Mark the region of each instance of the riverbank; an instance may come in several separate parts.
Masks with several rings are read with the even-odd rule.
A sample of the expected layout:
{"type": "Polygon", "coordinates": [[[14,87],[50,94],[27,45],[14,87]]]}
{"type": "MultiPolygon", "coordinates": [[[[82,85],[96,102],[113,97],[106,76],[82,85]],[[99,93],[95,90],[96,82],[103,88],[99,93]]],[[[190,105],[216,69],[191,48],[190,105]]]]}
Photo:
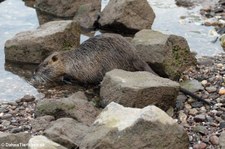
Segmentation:
{"type": "MultiPolygon", "coordinates": [[[[219,148],[221,134],[225,129],[225,94],[224,90],[225,84],[225,65],[224,67],[225,59],[225,54],[221,54],[217,56],[199,59],[199,64],[197,67],[197,69],[191,68],[184,72],[184,74],[182,77],[182,81],[187,80],[196,80],[195,84],[191,87],[201,86],[199,88],[195,89],[195,93],[204,99],[209,101],[214,104],[210,106],[184,95],[180,93],[177,99],[177,104],[175,109],[171,109],[167,111],[168,114],[177,120],[178,124],[180,124],[188,131],[190,147],[198,149],[199,148],[219,148]]],[[[35,112],[36,102],[32,96],[26,96],[26,97],[15,102],[4,103],[0,104],[0,131],[5,132],[17,133],[20,132],[29,132],[33,134],[42,134],[44,130],[37,132],[33,132],[32,127],[32,122],[36,118],[35,112]]],[[[88,100],[95,102],[99,97],[97,93],[98,89],[92,87],[86,88],[72,87],[72,85],[61,84],[60,86],[53,86],[48,89],[42,87],[39,91],[47,95],[47,97],[52,99],[63,98],[70,96],[77,89],[84,92],[89,97],[88,100]]]]}

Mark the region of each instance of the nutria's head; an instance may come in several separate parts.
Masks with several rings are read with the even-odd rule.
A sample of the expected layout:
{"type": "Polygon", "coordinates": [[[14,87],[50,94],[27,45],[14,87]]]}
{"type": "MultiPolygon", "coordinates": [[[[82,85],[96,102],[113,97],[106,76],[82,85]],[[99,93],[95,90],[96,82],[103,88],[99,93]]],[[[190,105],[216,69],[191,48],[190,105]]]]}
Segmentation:
{"type": "Polygon", "coordinates": [[[63,76],[65,72],[65,68],[63,63],[62,61],[62,57],[59,52],[55,52],[46,58],[37,68],[34,73],[34,74],[33,78],[36,83],[45,83],[49,81],[53,81],[57,79],[61,76],[63,76]]]}

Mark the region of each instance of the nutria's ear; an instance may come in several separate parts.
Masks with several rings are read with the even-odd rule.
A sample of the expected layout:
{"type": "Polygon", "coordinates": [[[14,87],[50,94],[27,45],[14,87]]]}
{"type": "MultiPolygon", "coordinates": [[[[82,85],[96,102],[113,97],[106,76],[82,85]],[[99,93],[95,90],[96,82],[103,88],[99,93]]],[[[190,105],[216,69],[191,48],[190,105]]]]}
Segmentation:
{"type": "Polygon", "coordinates": [[[57,54],[56,56],[55,54],[52,58],[52,61],[55,62],[58,60],[57,54]]]}

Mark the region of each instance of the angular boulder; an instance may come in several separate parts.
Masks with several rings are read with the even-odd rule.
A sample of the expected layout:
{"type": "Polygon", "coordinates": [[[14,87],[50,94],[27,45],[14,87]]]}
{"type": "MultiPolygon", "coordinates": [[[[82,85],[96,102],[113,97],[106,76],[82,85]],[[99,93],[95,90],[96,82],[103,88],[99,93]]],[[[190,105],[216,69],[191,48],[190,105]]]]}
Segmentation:
{"type": "Polygon", "coordinates": [[[189,144],[188,136],[184,129],[177,124],[175,120],[168,116],[165,112],[158,108],[154,106],[148,106],[142,109],[132,108],[126,108],[118,104],[112,102],[106,107],[96,120],[83,140],[81,144],[80,149],[102,149],[100,148],[109,149],[138,149],[144,148],[148,149],[169,148],[177,149],[188,148],[189,144]]]}
{"type": "Polygon", "coordinates": [[[66,117],[70,117],[75,119],[87,125],[91,125],[92,124],[99,113],[99,109],[95,108],[93,104],[87,101],[86,97],[83,92],[78,92],[74,94],[67,98],[59,99],[45,99],[38,102],[36,108],[35,114],[38,116],[51,115],[55,117],[57,120],[57,118],[66,117]]]}
{"type": "Polygon", "coordinates": [[[89,127],[80,123],[75,120],[71,118],[61,118],[53,122],[51,122],[50,126],[44,131],[44,135],[55,142],[56,142],[69,149],[79,148],[80,143],[84,136],[87,132],[89,127]]]}
{"type": "Polygon", "coordinates": [[[38,136],[34,136],[29,140],[28,147],[30,149],[68,149],[64,147],[59,144],[56,143],[51,140],[50,141],[47,137],[40,135],[38,136]]]}
{"type": "MultiPolygon", "coordinates": [[[[27,133],[16,133],[18,134],[4,133],[0,132],[0,148],[3,149],[12,149],[17,147],[13,146],[9,146],[12,144],[13,145],[26,145],[28,142],[31,136],[31,134],[27,133]]],[[[28,147],[25,147],[27,146],[23,147],[25,149],[28,147]]]]}
{"type": "Polygon", "coordinates": [[[197,62],[194,56],[191,54],[190,49],[187,42],[184,37],[173,35],[167,35],[157,31],[149,30],[144,29],[139,32],[135,34],[135,36],[132,41],[133,45],[135,45],[137,52],[142,59],[148,63],[155,72],[161,76],[166,77],[168,77],[173,80],[178,80],[180,77],[183,71],[189,67],[192,66],[196,65],[197,62]]]}
{"type": "Polygon", "coordinates": [[[54,0],[56,1],[48,0],[36,0],[36,2],[35,6],[37,11],[41,16],[39,19],[41,23],[50,21],[54,20],[71,19],[69,20],[74,19],[78,21],[83,28],[88,29],[92,29],[94,26],[95,20],[96,22],[98,18],[101,10],[101,0],[91,0],[93,1],[87,0],[54,0]]]}
{"type": "Polygon", "coordinates": [[[26,63],[38,64],[44,60],[48,55],[55,51],[59,51],[70,50],[72,46],[73,47],[78,47],[80,43],[80,28],[78,23],[74,21],[53,21],[42,25],[35,30],[22,32],[17,34],[11,39],[5,42],[5,55],[6,61],[9,61],[17,63],[19,62],[26,63]]]}
{"type": "Polygon", "coordinates": [[[118,103],[124,106],[131,107],[135,107],[142,108],[152,104],[156,105],[166,111],[170,106],[174,106],[179,90],[179,85],[178,83],[165,78],[162,78],[148,72],[132,72],[116,69],[107,72],[101,84],[100,94],[103,104],[108,104],[113,101],[118,103]]]}
{"type": "Polygon", "coordinates": [[[129,33],[133,34],[140,30],[145,29],[150,29],[155,17],[153,10],[147,1],[148,0],[110,0],[107,6],[105,7],[100,15],[100,18],[98,22],[100,26],[100,28],[108,30],[112,30],[116,32],[123,33],[129,33]]]}

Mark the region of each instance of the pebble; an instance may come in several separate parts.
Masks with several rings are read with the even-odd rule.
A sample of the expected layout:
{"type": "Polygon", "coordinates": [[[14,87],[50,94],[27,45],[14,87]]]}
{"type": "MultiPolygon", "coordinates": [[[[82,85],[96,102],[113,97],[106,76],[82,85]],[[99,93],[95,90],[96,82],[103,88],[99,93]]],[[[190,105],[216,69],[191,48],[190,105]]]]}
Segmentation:
{"type": "Polygon", "coordinates": [[[224,65],[221,63],[220,63],[216,65],[217,67],[222,68],[224,65]]]}
{"type": "Polygon", "coordinates": [[[222,87],[219,91],[220,96],[221,95],[225,95],[225,89],[223,88],[222,87]]]}
{"type": "Polygon", "coordinates": [[[195,115],[198,113],[198,110],[194,108],[195,109],[190,109],[189,112],[189,114],[194,116],[195,115]]]}
{"type": "Polygon", "coordinates": [[[185,103],[185,108],[187,109],[191,109],[193,107],[189,104],[185,103]]]}
{"type": "Polygon", "coordinates": [[[207,86],[205,85],[209,82],[207,80],[203,80],[202,82],[201,80],[201,84],[204,86],[207,86]]]}
{"type": "Polygon", "coordinates": [[[22,128],[13,128],[13,130],[12,128],[10,132],[13,133],[17,133],[22,131],[24,129],[22,128]]]}
{"type": "Polygon", "coordinates": [[[218,145],[219,143],[219,139],[216,135],[212,135],[212,137],[211,135],[209,139],[210,141],[213,145],[218,145]]]}
{"type": "Polygon", "coordinates": [[[196,115],[194,118],[195,121],[197,122],[201,122],[205,121],[206,117],[204,114],[198,114],[200,115],[196,115]]]}
{"type": "Polygon", "coordinates": [[[193,129],[193,131],[200,133],[205,135],[205,133],[206,135],[208,131],[206,127],[202,126],[198,125],[200,126],[195,126],[193,129]]]}
{"type": "Polygon", "coordinates": [[[178,116],[180,121],[183,123],[187,123],[187,115],[182,111],[179,112],[179,116],[178,116]]]}
{"type": "Polygon", "coordinates": [[[2,118],[3,119],[10,119],[12,116],[12,114],[7,113],[3,115],[2,118]]]}
{"type": "Polygon", "coordinates": [[[206,149],[207,146],[206,143],[200,142],[202,143],[195,144],[193,147],[193,149],[206,149]]]}
{"type": "Polygon", "coordinates": [[[221,129],[225,128],[225,121],[221,122],[220,123],[220,127],[221,129]]]}
{"type": "Polygon", "coordinates": [[[11,124],[10,121],[4,120],[2,122],[3,127],[4,126],[9,126],[11,124]]]}
{"type": "Polygon", "coordinates": [[[194,102],[191,104],[192,108],[199,108],[205,105],[201,102],[197,102],[199,101],[195,102],[194,102]]]}
{"type": "Polygon", "coordinates": [[[206,90],[210,93],[216,92],[217,90],[217,88],[213,86],[209,87],[206,87],[206,90]]]}

